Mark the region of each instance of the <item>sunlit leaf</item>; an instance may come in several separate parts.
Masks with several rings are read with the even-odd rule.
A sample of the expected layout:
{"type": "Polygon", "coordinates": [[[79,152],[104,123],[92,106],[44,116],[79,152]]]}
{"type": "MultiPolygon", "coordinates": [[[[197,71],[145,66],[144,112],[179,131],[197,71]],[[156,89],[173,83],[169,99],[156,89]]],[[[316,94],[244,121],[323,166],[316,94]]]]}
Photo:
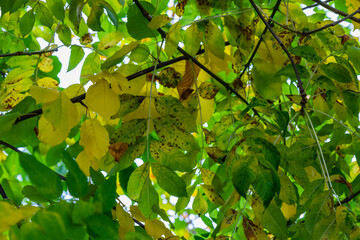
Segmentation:
{"type": "Polygon", "coordinates": [[[222,35],[222,33],[218,27],[214,22],[210,20],[206,27],[205,36],[207,46],[212,53],[216,56],[222,59],[224,59],[225,55],[224,51],[225,49],[225,44],[224,39],[222,35]]]}

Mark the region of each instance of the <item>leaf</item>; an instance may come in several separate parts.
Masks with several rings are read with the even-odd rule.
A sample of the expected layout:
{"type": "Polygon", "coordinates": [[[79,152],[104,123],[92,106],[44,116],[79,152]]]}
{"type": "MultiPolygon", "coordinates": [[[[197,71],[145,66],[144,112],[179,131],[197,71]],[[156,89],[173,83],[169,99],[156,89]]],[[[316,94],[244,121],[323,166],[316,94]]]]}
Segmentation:
{"type": "Polygon", "coordinates": [[[209,185],[211,185],[213,181],[215,174],[215,173],[207,169],[201,168],[200,167],[201,174],[201,178],[204,184],[209,185]]]}
{"type": "MultiPolygon", "coordinates": [[[[85,59],[81,72],[81,76],[87,75],[91,75],[100,71],[100,66],[101,62],[100,61],[100,57],[98,53],[94,52],[92,53],[90,53],[85,59]]],[[[74,65],[71,66],[77,67],[76,66],[75,64],[78,60],[79,62],[79,58],[75,58],[77,59],[74,59],[74,65]]]]}
{"type": "Polygon", "coordinates": [[[278,173],[280,181],[281,187],[279,197],[282,201],[289,205],[292,205],[298,203],[298,193],[297,189],[294,184],[290,181],[289,177],[286,176],[283,171],[279,170],[278,169],[278,173]]]}
{"type": "MultiPolygon", "coordinates": [[[[159,33],[155,30],[148,28],[147,23],[148,25],[148,20],[143,16],[141,12],[135,4],[131,4],[133,5],[130,5],[127,13],[127,21],[126,26],[129,34],[134,38],[138,40],[149,37],[155,37],[159,35],[159,33]]],[[[155,8],[149,3],[144,1],[139,1],[139,2],[150,15],[151,15],[155,12],[155,8]]]]}
{"type": "Polygon", "coordinates": [[[231,226],[235,223],[237,216],[237,211],[233,209],[228,209],[224,215],[223,219],[220,224],[221,224],[220,229],[220,231],[226,228],[231,226]]]}
{"type": "Polygon", "coordinates": [[[71,45],[71,31],[69,27],[63,24],[62,24],[58,26],[57,32],[58,36],[61,41],[64,45],[69,46],[71,45]]]}
{"type": "Polygon", "coordinates": [[[41,23],[42,24],[50,28],[52,28],[51,27],[53,23],[53,16],[49,10],[43,2],[38,2],[35,7],[34,9],[37,17],[41,23]]]}
{"type": "Polygon", "coordinates": [[[147,127],[147,120],[145,119],[134,119],[127,122],[123,123],[117,131],[116,131],[111,139],[111,142],[124,142],[130,144],[130,145],[135,143],[145,134],[147,127]]]}
{"type": "Polygon", "coordinates": [[[75,45],[73,45],[72,44],[71,49],[69,64],[67,69],[67,73],[68,72],[74,69],[80,62],[83,58],[85,54],[83,48],[79,46],[75,45]]]}
{"type": "Polygon", "coordinates": [[[39,120],[38,127],[39,130],[38,137],[40,141],[45,143],[51,146],[55,146],[63,142],[67,137],[70,131],[71,130],[65,131],[63,130],[58,128],[54,128],[52,124],[46,119],[44,115],[42,115],[39,120]]]}
{"type": "Polygon", "coordinates": [[[43,87],[37,86],[31,86],[29,92],[36,101],[37,104],[41,103],[45,103],[54,102],[55,100],[59,98],[60,92],[57,90],[50,88],[43,87]]]}
{"type": "Polygon", "coordinates": [[[173,24],[169,30],[169,31],[166,36],[165,51],[167,55],[169,58],[173,55],[174,55],[177,49],[178,45],[181,27],[180,22],[175,22],[177,23],[173,24]]]}
{"type": "Polygon", "coordinates": [[[33,10],[29,10],[31,11],[27,11],[21,18],[19,22],[20,30],[22,36],[24,37],[32,31],[34,24],[35,20],[35,16],[33,10]]]}
{"type": "Polygon", "coordinates": [[[95,193],[94,199],[95,201],[99,201],[101,203],[102,209],[103,212],[107,212],[111,210],[116,204],[116,200],[115,200],[117,196],[116,189],[116,176],[113,175],[107,179],[100,185],[98,187],[95,193]]]}
{"type": "Polygon", "coordinates": [[[123,57],[137,47],[139,43],[138,41],[135,41],[128,44],[129,45],[124,45],[120,50],[114,53],[111,57],[107,58],[105,62],[101,64],[101,68],[102,70],[107,69],[121,62],[125,58],[123,57]]]}
{"type": "Polygon", "coordinates": [[[129,57],[132,61],[139,63],[144,62],[148,57],[150,53],[149,47],[147,45],[143,44],[139,44],[135,49],[131,51],[131,53],[129,57]]]}
{"type": "Polygon", "coordinates": [[[257,175],[258,162],[256,157],[252,155],[249,155],[245,156],[239,156],[233,160],[234,162],[231,169],[232,179],[233,184],[238,193],[246,199],[247,193],[251,183],[256,179],[257,175]]]}
{"type": "Polygon", "coordinates": [[[64,21],[65,15],[64,5],[62,1],[63,0],[50,0],[46,1],[48,7],[56,18],[62,21],[64,21]]]}
{"type": "Polygon", "coordinates": [[[259,195],[263,202],[264,207],[267,208],[274,196],[275,196],[276,188],[271,171],[266,169],[260,168],[259,167],[258,172],[256,179],[253,184],[254,188],[259,195]]]}
{"type": "Polygon", "coordinates": [[[82,10],[84,6],[85,5],[84,0],[73,0],[70,2],[69,11],[69,19],[74,26],[76,31],[80,30],[79,29],[80,20],[82,19],[82,10]]]}
{"type": "Polygon", "coordinates": [[[63,221],[58,213],[49,211],[39,211],[35,216],[33,219],[34,222],[39,224],[44,230],[47,236],[52,236],[52,239],[59,240],[66,238],[66,229],[63,221]]]}
{"type": "Polygon", "coordinates": [[[350,74],[347,68],[346,68],[340,64],[336,63],[329,63],[325,65],[321,65],[321,70],[329,77],[339,82],[344,83],[348,83],[352,82],[352,79],[350,74]]]}
{"type": "Polygon", "coordinates": [[[63,191],[62,185],[59,176],[53,171],[38,161],[31,155],[23,153],[20,156],[20,163],[23,168],[28,175],[31,181],[39,192],[45,197],[49,199],[54,199],[60,197],[63,191]]]}
{"type": "Polygon", "coordinates": [[[79,167],[75,160],[70,156],[68,152],[64,151],[62,153],[63,159],[62,157],[64,164],[65,162],[66,167],[69,171],[66,176],[67,180],[66,182],[68,186],[69,190],[69,191],[74,197],[78,197],[78,198],[82,197],[86,195],[89,189],[87,179],[86,177],[79,167]]]}
{"type": "Polygon", "coordinates": [[[360,48],[354,46],[348,45],[346,53],[348,54],[349,58],[349,59],[353,64],[355,68],[356,68],[359,73],[360,71],[360,48]]]}
{"type": "Polygon", "coordinates": [[[313,63],[317,63],[321,61],[322,60],[317,54],[314,48],[310,46],[297,46],[297,47],[290,49],[289,52],[290,52],[296,56],[302,57],[309,61],[309,62],[313,63]]]}
{"type": "Polygon", "coordinates": [[[153,17],[151,21],[147,24],[147,27],[154,30],[158,30],[157,29],[162,27],[171,22],[172,18],[169,17],[165,14],[161,15],[157,15],[153,17]]]}
{"type": "Polygon", "coordinates": [[[145,229],[147,233],[155,239],[159,239],[164,234],[165,236],[166,228],[164,224],[164,223],[159,220],[155,219],[151,220],[147,219],[145,222],[145,229]]]}
{"type": "MultiPolygon", "coordinates": [[[[293,65],[289,64],[279,70],[276,74],[276,76],[286,76],[292,79],[297,80],[296,75],[294,71],[293,65]]],[[[299,73],[300,78],[304,79],[308,79],[310,76],[309,72],[307,70],[304,66],[296,64],[297,69],[299,73]]]]}
{"type": "Polygon", "coordinates": [[[130,214],[128,213],[118,204],[116,207],[116,216],[118,220],[120,228],[119,229],[119,233],[120,237],[124,237],[126,233],[130,231],[135,232],[134,221],[130,214]]]}
{"type": "Polygon", "coordinates": [[[206,213],[208,209],[208,205],[205,198],[201,195],[200,191],[198,190],[197,194],[194,200],[192,205],[192,209],[194,210],[196,214],[201,215],[205,214],[206,213]]]}
{"type": "Polygon", "coordinates": [[[116,114],[120,107],[120,103],[117,94],[113,92],[109,86],[109,84],[105,79],[101,79],[89,88],[85,98],[86,103],[88,107],[97,112],[103,117],[109,117],[115,114],[116,114]]]}
{"type": "Polygon", "coordinates": [[[222,33],[216,24],[211,20],[207,24],[205,32],[206,45],[213,54],[218,57],[222,59],[224,59],[225,55],[225,42],[222,33]]]}
{"type": "Polygon", "coordinates": [[[198,27],[196,23],[194,23],[188,28],[187,28],[184,35],[184,39],[185,51],[189,53],[191,56],[195,56],[198,51],[200,48],[200,40],[201,42],[200,36],[200,32],[198,27]]]}
{"type": "Polygon", "coordinates": [[[136,168],[131,175],[128,182],[128,195],[132,200],[136,201],[140,200],[142,190],[143,190],[145,182],[146,182],[148,177],[149,177],[149,171],[148,166],[146,163],[136,168]]]}
{"type": "Polygon", "coordinates": [[[105,155],[108,150],[109,142],[109,136],[107,131],[105,127],[103,127],[97,119],[88,119],[82,123],[80,130],[80,145],[84,147],[84,149],[89,155],[93,156],[98,159],[99,159],[105,155]]]}
{"type": "Polygon", "coordinates": [[[100,23],[100,18],[103,13],[103,9],[100,4],[100,1],[96,1],[92,7],[90,13],[88,17],[87,23],[89,27],[90,28],[95,31],[103,31],[103,30],[100,23]]]}
{"type": "Polygon", "coordinates": [[[94,214],[89,217],[85,220],[87,227],[89,230],[91,236],[96,238],[101,236],[102,238],[109,239],[118,239],[118,231],[119,225],[115,222],[113,221],[112,217],[104,214],[94,214]]]}
{"type": "Polygon", "coordinates": [[[123,34],[119,32],[111,32],[104,36],[100,41],[98,47],[99,50],[104,50],[110,48],[114,46],[123,39],[123,34]]]}
{"type": "Polygon", "coordinates": [[[217,193],[216,192],[213,186],[209,185],[201,185],[202,188],[205,194],[210,201],[217,205],[224,205],[225,202],[224,201],[222,197],[217,193]]]}
{"type": "Polygon", "coordinates": [[[166,191],[170,194],[178,197],[187,196],[186,187],[186,185],[182,178],[181,178],[172,170],[166,167],[159,164],[153,163],[151,166],[152,171],[155,176],[160,187],[166,191]]]}
{"type": "Polygon", "coordinates": [[[159,196],[157,192],[152,184],[150,179],[148,178],[147,177],[142,190],[141,195],[139,202],[139,208],[144,215],[145,217],[149,218],[156,213],[156,209],[159,209],[159,196]]]}

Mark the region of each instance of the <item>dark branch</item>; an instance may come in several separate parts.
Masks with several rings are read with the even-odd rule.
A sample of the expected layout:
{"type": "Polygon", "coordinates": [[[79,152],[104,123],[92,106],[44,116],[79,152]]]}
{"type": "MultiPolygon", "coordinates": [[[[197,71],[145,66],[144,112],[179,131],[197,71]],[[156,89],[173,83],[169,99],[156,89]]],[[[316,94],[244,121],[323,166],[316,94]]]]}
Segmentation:
{"type": "Polygon", "coordinates": [[[45,53],[54,52],[58,51],[58,48],[53,48],[55,49],[43,50],[39,51],[25,52],[17,52],[5,54],[0,54],[0,58],[5,57],[19,56],[28,55],[40,55],[45,53]]]}
{"type": "Polygon", "coordinates": [[[1,195],[3,199],[8,199],[7,195],[6,195],[5,191],[0,183],[0,195],[1,195]]]}
{"type": "Polygon", "coordinates": [[[273,30],[269,23],[267,22],[256,5],[253,0],[249,0],[251,4],[263,22],[267,27],[273,36],[280,45],[286,54],[290,61],[294,70],[298,83],[297,85],[300,91],[301,99],[302,97],[301,103],[300,103],[302,107],[301,111],[302,115],[307,101],[306,95],[307,96],[305,91],[303,87],[303,83],[300,77],[298,70],[294,61],[292,57],[289,52],[280,39],[273,30]]]}
{"type": "MultiPolygon", "coordinates": [[[[301,9],[304,10],[311,8],[312,8],[316,7],[320,4],[316,3],[309,6],[307,6],[303,8],[301,9]]],[[[327,0],[325,1],[323,2],[325,3],[327,3],[333,1],[335,0],[327,0]]]]}
{"type": "MultiPolygon", "coordinates": [[[[263,37],[267,30],[267,27],[265,27],[265,28],[260,36],[259,40],[256,45],[250,57],[244,66],[244,68],[239,77],[241,79],[242,77],[245,73],[251,64],[260,46],[263,39],[263,37]]],[[[281,1],[282,0],[278,0],[275,5],[273,11],[271,15],[271,19],[275,16],[276,13],[280,5],[281,1]]],[[[270,20],[269,21],[269,25],[271,22],[271,20],[270,20]]]]}
{"type": "Polygon", "coordinates": [[[141,228],[145,229],[145,225],[138,220],[134,218],[133,217],[134,222],[138,224],[141,228]]]}
{"type": "MultiPolygon", "coordinates": [[[[358,190],[358,191],[350,195],[341,201],[341,204],[344,204],[349,202],[359,195],[360,194],[360,190],[358,190]]],[[[335,207],[339,206],[340,204],[337,202],[335,205],[335,207]]]]}
{"type": "MultiPolygon", "coordinates": [[[[315,2],[325,8],[337,14],[341,15],[345,17],[349,15],[348,14],[337,9],[329,5],[324,2],[323,2],[320,0],[313,0],[313,2],[315,2]]],[[[360,19],[355,17],[350,17],[350,19],[358,23],[360,23],[360,19]]]]}

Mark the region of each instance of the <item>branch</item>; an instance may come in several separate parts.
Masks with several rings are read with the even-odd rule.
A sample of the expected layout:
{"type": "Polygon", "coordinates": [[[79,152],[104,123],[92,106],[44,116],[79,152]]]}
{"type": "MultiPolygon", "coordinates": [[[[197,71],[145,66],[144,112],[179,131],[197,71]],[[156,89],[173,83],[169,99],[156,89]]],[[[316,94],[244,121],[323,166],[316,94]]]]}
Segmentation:
{"type": "Polygon", "coordinates": [[[306,95],[307,96],[305,91],[303,87],[303,83],[301,79],[300,78],[298,70],[292,57],[289,52],[280,39],[273,30],[269,23],[267,22],[256,5],[253,0],[249,0],[251,4],[263,22],[267,27],[276,40],[280,45],[288,57],[291,63],[295,73],[298,83],[297,85],[300,91],[300,94],[302,99],[300,103],[302,107],[301,111],[302,115],[304,113],[304,109],[307,101],[306,95]]]}
{"type": "MultiPolygon", "coordinates": [[[[307,6],[303,8],[301,9],[304,10],[311,8],[316,7],[320,4],[316,3],[309,6],[307,6]]],[[[325,1],[323,2],[325,3],[327,3],[333,1],[335,0],[327,0],[325,1]]]]}
{"type": "Polygon", "coordinates": [[[1,195],[3,199],[8,199],[8,198],[5,191],[0,183],[0,195],[1,195]]]}
{"type": "MultiPolygon", "coordinates": [[[[202,64],[198,61],[192,56],[184,50],[178,46],[177,50],[184,55],[187,59],[191,60],[202,69],[221,84],[222,85],[229,91],[237,96],[242,101],[247,105],[249,105],[249,102],[245,99],[228,84],[202,64]]],[[[144,9],[138,0],[134,0],[135,3],[145,18],[150,22],[152,19],[151,15],[144,9]]],[[[165,31],[160,28],[157,30],[163,38],[166,38],[166,34],[165,31]]],[[[260,117],[258,113],[255,109],[253,109],[254,113],[258,116],[260,117]]]]}
{"type": "MultiPolygon", "coordinates": [[[[341,204],[344,204],[349,202],[360,194],[360,190],[358,190],[358,191],[350,195],[341,201],[341,204]]],[[[339,203],[336,203],[335,206],[336,207],[340,205],[339,203]]]]}
{"type": "MultiPolygon", "coordinates": [[[[327,4],[326,3],[319,0],[313,0],[311,1],[315,2],[325,8],[337,14],[341,15],[345,17],[349,15],[348,14],[337,9],[327,4]]],[[[355,17],[350,17],[350,19],[358,23],[360,23],[360,19],[355,17]]]]}
{"type": "Polygon", "coordinates": [[[359,7],[356,11],[349,15],[337,21],[327,24],[322,27],[309,31],[301,31],[289,28],[289,27],[276,21],[270,17],[268,17],[264,12],[264,16],[275,23],[276,24],[289,31],[305,36],[321,31],[327,28],[335,26],[340,23],[350,18],[355,15],[355,14],[360,13],[360,9],[359,7]]]}
{"type": "Polygon", "coordinates": [[[58,51],[58,48],[53,48],[55,49],[43,50],[39,51],[25,52],[27,51],[23,52],[19,51],[17,52],[5,54],[0,54],[0,58],[5,57],[17,56],[30,55],[40,55],[45,53],[54,52],[58,51]]]}
{"type": "MultiPolygon", "coordinates": [[[[259,40],[252,53],[250,57],[244,66],[244,68],[239,77],[240,80],[244,74],[251,64],[251,63],[257,52],[260,46],[263,39],[263,36],[266,32],[268,28],[266,26],[265,28],[260,36],[259,40]]],[[[272,20],[272,19],[275,15],[280,5],[281,1],[282,0],[278,0],[275,5],[273,11],[271,15],[271,19],[269,21],[269,25],[272,20]]]]}

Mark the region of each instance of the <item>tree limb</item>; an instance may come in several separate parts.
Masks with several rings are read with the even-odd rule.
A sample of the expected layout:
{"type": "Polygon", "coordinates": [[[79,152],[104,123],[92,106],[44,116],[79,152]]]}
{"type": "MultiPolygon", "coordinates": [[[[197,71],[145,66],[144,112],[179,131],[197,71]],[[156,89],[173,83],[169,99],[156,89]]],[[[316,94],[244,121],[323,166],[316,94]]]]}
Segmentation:
{"type": "Polygon", "coordinates": [[[298,83],[297,85],[299,89],[300,93],[302,99],[300,103],[302,107],[301,110],[302,115],[304,112],[305,106],[307,102],[306,93],[304,88],[303,87],[303,83],[300,77],[298,70],[294,61],[292,57],[287,49],[280,39],[273,30],[269,23],[267,22],[261,13],[259,9],[256,5],[253,0],[249,0],[251,4],[263,22],[267,27],[276,40],[280,45],[281,47],[288,57],[291,63],[295,73],[298,83]]]}
{"type": "MultiPolygon", "coordinates": [[[[358,191],[350,195],[341,201],[341,204],[344,204],[349,202],[359,195],[360,194],[360,190],[358,190],[358,191]]],[[[336,207],[340,205],[339,203],[336,203],[335,206],[336,207]]]]}
{"type": "MultiPolygon", "coordinates": [[[[316,3],[309,6],[307,6],[303,8],[301,9],[304,10],[311,8],[316,7],[320,4],[316,3]]],[[[327,3],[333,1],[335,0],[327,0],[325,1],[323,2],[325,3],[327,3]]]]}
{"type": "Polygon", "coordinates": [[[8,199],[8,198],[5,191],[0,183],[0,195],[1,195],[3,199],[8,199]]]}
{"type": "MultiPolygon", "coordinates": [[[[323,2],[320,0],[313,0],[311,1],[315,2],[325,8],[337,14],[341,15],[345,17],[349,15],[348,14],[337,9],[329,5],[324,2],[323,2]]],[[[350,19],[358,23],[360,23],[360,19],[352,16],[351,18],[350,16],[350,19]]]]}
{"type": "Polygon", "coordinates": [[[27,51],[23,52],[19,51],[17,52],[5,54],[0,54],[0,58],[5,57],[19,56],[30,55],[40,55],[45,53],[54,52],[58,51],[58,48],[53,48],[55,49],[43,50],[39,51],[25,52],[27,51]]]}

